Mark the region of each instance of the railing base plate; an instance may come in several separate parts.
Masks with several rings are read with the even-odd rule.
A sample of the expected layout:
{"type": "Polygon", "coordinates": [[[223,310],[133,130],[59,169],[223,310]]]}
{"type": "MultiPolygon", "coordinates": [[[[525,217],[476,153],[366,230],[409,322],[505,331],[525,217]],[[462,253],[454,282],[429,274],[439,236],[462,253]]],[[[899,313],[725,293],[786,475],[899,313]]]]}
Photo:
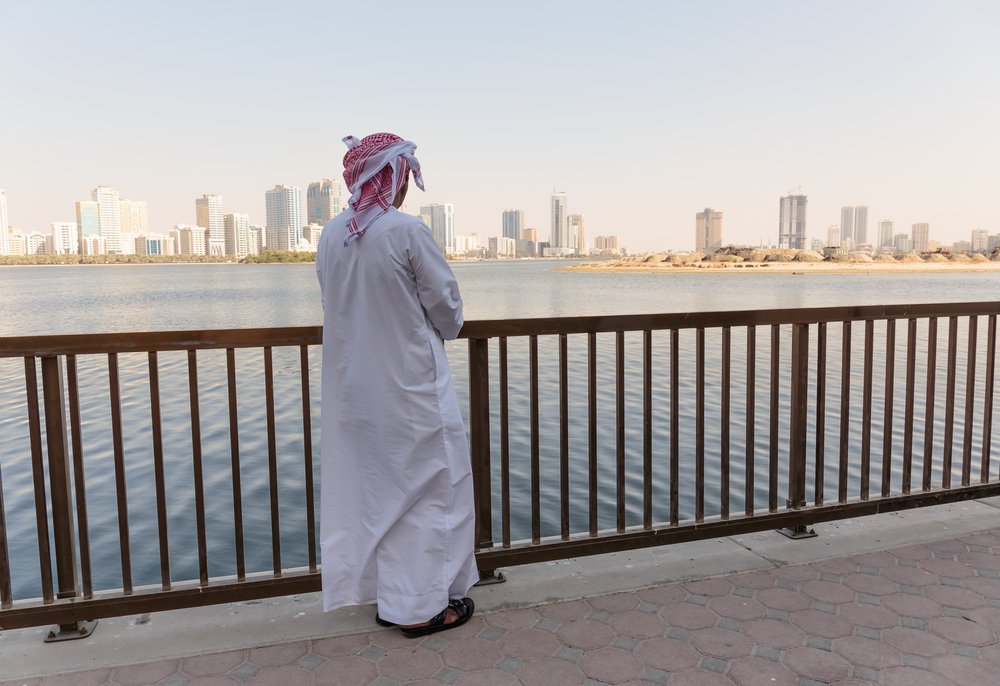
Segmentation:
{"type": "Polygon", "coordinates": [[[44,642],[50,643],[82,639],[90,636],[93,632],[97,625],[98,620],[82,620],[80,621],[51,627],[46,633],[44,642]]]}
{"type": "Polygon", "coordinates": [[[795,527],[778,529],[777,532],[789,538],[794,540],[810,538],[818,536],[815,530],[804,526],[799,526],[795,527]]]}
{"type": "Polygon", "coordinates": [[[478,587],[498,584],[506,582],[506,578],[501,570],[489,570],[481,572],[479,581],[474,585],[478,587]]]}

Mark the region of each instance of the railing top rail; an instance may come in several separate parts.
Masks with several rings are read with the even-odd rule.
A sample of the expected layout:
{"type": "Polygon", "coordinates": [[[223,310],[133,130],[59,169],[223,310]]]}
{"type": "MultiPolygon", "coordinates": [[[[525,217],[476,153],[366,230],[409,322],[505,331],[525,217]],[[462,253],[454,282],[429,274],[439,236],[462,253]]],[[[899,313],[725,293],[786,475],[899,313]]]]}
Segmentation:
{"type": "Polygon", "coordinates": [[[461,338],[488,338],[500,336],[518,336],[698,328],[705,327],[798,324],[926,317],[971,316],[1000,314],[1000,300],[986,302],[913,304],[786,309],[741,310],[651,314],[491,320],[467,321],[460,334],[461,338]]]}
{"type": "Polygon", "coordinates": [[[195,330],[35,336],[0,338],[0,357],[48,356],[74,354],[92,354],[179,351],[198,349],[213,349],[312,345],[321,343],[322,326],[299,327],[195,330]]]}
{"type": "MultiPolygon", "coordinates": [[[[731,326],[772,325],[926,317],[971,316],[1000,314],[1000,301],[981,302],[753,310],[595,316],[467,321],[458,337],[466,339],[481,339],[502,336],[548,335],[731,326]]],[[[74,354],[94,354],[281,346],[316,345],[322,341],[322,326],[139,332],[10,337],[0,338],[0,357],[48,356],[74,354]]]]}

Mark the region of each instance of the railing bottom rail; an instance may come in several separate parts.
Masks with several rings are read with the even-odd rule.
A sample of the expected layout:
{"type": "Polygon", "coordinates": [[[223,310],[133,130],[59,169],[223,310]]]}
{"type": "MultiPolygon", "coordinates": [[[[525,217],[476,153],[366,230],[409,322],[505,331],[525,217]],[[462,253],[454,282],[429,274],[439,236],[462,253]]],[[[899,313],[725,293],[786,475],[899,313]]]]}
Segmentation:
{"type": "Polygon", "coordinates": [[[703,521],[662,526],[648,530],[640,527],[621,533],[611,532],[594,537],[584,535],[566,541],[554,536],[550,541],[515,543],[509,547],[481,551],[476,555],[481,567],[492,568],[558,560],[744,534],[776,529],[793,529],[818,523],[970,500],[1000,495],[1000,482],[901,495],[871,500],[861,500],[807,507],[751,516],[734,516],[727,519],[715,518],[703,521]]]}

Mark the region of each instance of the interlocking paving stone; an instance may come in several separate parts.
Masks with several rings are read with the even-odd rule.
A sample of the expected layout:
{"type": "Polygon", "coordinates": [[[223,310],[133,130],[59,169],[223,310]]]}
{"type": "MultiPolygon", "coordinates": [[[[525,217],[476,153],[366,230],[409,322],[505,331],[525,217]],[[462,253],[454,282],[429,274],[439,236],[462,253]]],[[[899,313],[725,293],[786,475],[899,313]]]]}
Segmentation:
{"type": "Polygon", "coordinates": [[[408,640],[397,630],[377,629],[361,634],[259,646],[255,648],[169,660],[15,682],[0,682],[0,686],[120,685],[219,686],[243,683],[249,686],[377,686],[449,684],[458,686],[613,685],[665,684],[669,686],[868,686],[978,686],[995,683],[1000,669],[1000,535],[990,533],[983,539],[970,537],[705,580],[680,583],[533,608],[478,615],[463,627],[418,640],[408,640]]]}
{"type": "Polygon", "coordinates": [[[559,628],[560,624],[550,619],[545,618],[538,621],[534,626],[537,629],[550,632],[555,632],[559,628]]]}
{"type": "Polygon", "coordinates": [[[385,656],[388,652],[386,649],[376,645],[365,648],[357,654],[363,657],[374,662],[385,656]]]}
{"type": "Polygon", "coordinates": [[[155,662],[115,668],[112,672],[111,679],[122,686],[144,686],[155,683],[167,677],[177,671],[178,660],[167,660],[169,661],[155,662]]]}
{"type": "Polygon", "coordinates": [[[704,657],[698,665],[704,669],[719,673],[724,673],[728,665],[726,660],[713,657],[704,657]]]}
{"type": "Polygon", "coordinates": [[[855,666],[852,672],[852,675],[855,679],[872,682],[876,683],[880,681],[880,672],[872,668],[855,666]]]}
{"type": "Polygon", "coordinates": [[[579,662],[579,666],[587,677],[609,683],[617,683],[637,678],[643,669],[643,665],[631,652],[615,648],[606,648],[594,651],[588,651],[579,662]]]}
{"type": "Polygon", "coordinates": [[[765,646],[757,646],[754,651],[755,656],[761,657],[773,661],[778,661],[780,657],[780,650],[765,646]]]}
{"type": "Polygon", "coordinates": [[[484,640],[496,641],[503,637],[506,633],[506,631],[492,626],[487,626],[477,635],[484,640]]]}
{"type": "Polygon", "coordinates": [[[760,657],[744,657],[731,661],[726,674],[737,686],[795,686],[796,676],[793,672],[783,665],[760,657]]]}
{"type": "Polygon", "coordinates": [[[446,684],[454,684],[464,673],[460,670],[446,666],[434,675],[434,679],[446,684]]]}
{"type": "Polygon", "coordinates": [[[631,638],[625,637],[619,637],[613,644],[614,647],[620,648],[624,650],[632,651],[639,644],[639,640],[631,638]]]}
{"type": "Polygon", "coordinates": [[[644,681],[659,684],[666,684],[672,675],[671,672],[653,667],[648,667],[641,673],[640,678],[644,681]]]}
{"type": "Polygon", "coordinates": [[[523,667],[523,663],[521,661],[505,657],[498,662],[496,666],[499,669],[512,673],[516,673],[523,667]]]}
{"type": "Polygon", "coordinates": [[[562,646],[556,652],[555,657],[561,659],[576,663],[580,661],[584,656],[585,652],[579,649],[562,646]]]}
{"type": "Polygon", "coordinates": [[[239,680],[246,680],[258,672],[260,668],[252,664],[246,663],[233,669],[228,672],[229,676],[239,680]]]}
{"type": "Polygon", "coordinates": [[[565,684],[569,686],[576,684],[583,684],[585,678],[583,673],[577,665],[563,660],[553,659],[545,659],[526,664],[517,676],[524,686],[552,686],[556,684],[565,684]]]}
{"type": "Polygon", "coordinates": [[[323,658],[314,654],[310,654],[305,656],[296,662],[296,665],[301,668],[305,669],[309,671],[313,670],[323,662],[323,658]]]}

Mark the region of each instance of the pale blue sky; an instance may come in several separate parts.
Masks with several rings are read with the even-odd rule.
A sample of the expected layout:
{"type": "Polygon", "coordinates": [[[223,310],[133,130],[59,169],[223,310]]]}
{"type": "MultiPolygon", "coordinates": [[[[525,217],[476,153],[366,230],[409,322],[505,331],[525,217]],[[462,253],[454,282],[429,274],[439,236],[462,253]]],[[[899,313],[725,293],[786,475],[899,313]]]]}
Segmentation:
{"type": "Polygon", "coordinates": [[[250,212],[252,221],[263,224],[264,192],[278,183],[297,185],[342,173],[343,135],[390,130],[417,142],[428,191],[410,196],[408,208],[431,202],[454,202],[457,234],[499,235],[501,210],[520,207],[543,239],[548,238],[548,197],[554,187],[569,193],[569,210],[586,214],[588,236],[617,232],[631,250],[693,248],[694,214],[708,205],[724,212],[724,241],[746,243],[777,238],[778,198],[800,184],[809,198],[809,235],[825,238],[828,225],[839,223],[840,205],[868,204],[870,236],[880,219],[894,219],[897,232],[909,232],[912,223],[930,221],[932,240],[965,240],[976,227],[1000,233],[1000,2],[985,1],[689,2],[381,2],[376,15],[360,2],[38,2],[3,0],[0,36],[0,188],[7,190],[10,222],[19,229],[48,231],[48,222],[73,219],[73,203],[99,184],[116,185],[125,197],[147,200],[152,231],[194,221],[194,198],[206,192],[223,194],[225,211],[250,212]]]}

